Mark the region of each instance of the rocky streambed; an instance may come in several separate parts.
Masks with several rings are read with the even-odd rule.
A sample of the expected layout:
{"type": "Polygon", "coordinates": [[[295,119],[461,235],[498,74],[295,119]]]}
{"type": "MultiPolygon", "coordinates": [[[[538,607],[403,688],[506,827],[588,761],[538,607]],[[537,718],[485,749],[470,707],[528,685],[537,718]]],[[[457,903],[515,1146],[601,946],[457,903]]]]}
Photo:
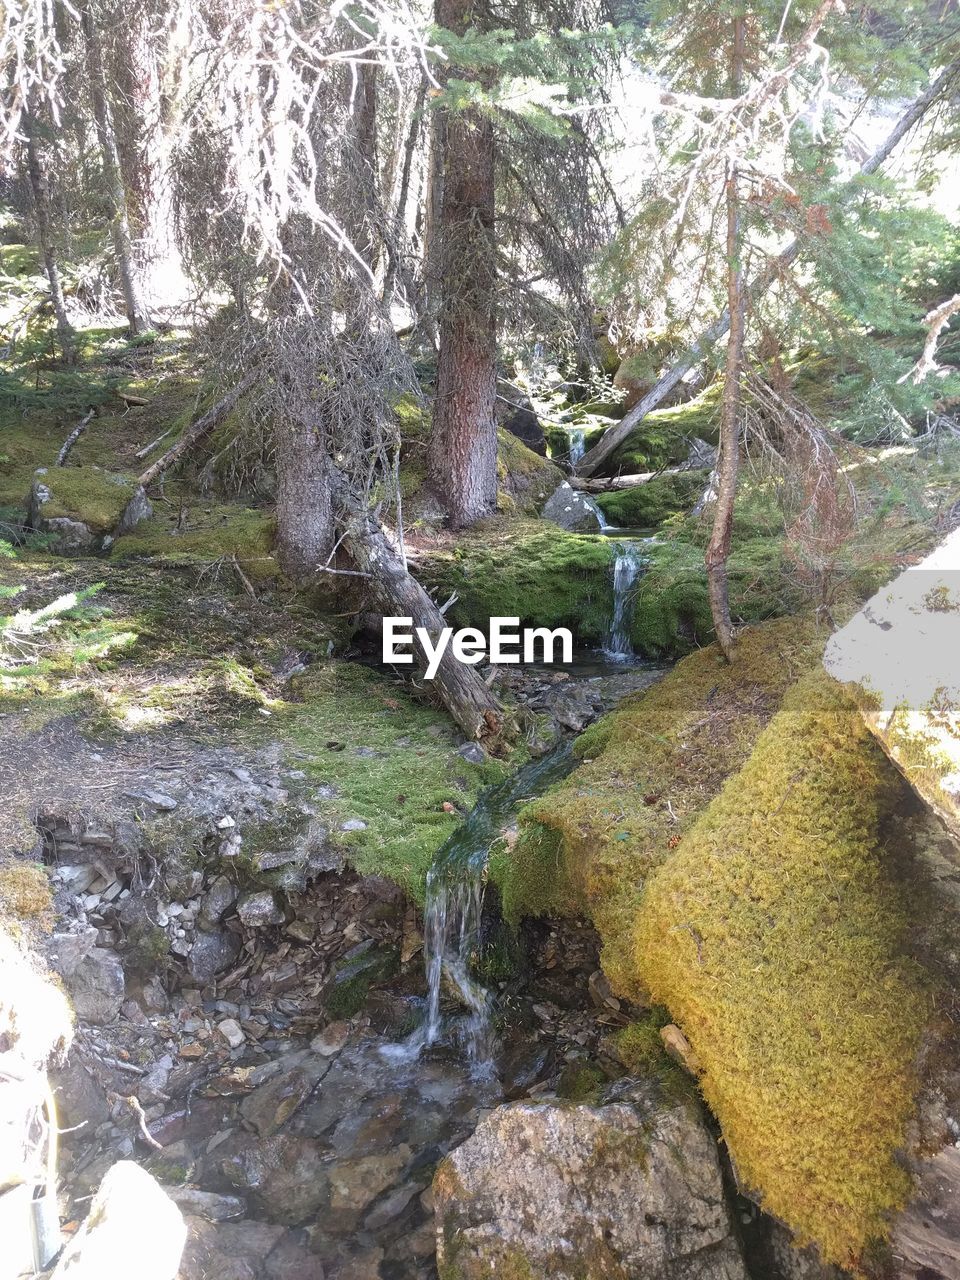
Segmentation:
{"type": "MultiPolygon", "coordinates": [[[[491,1258],[504,1275],[522,1253],[560,1276],[589,1257],[632,1274],[736,1277],[743,1274],[714,1141],[693,1097],[630,1080],[616,1040],[633,1012],[612,995],[600,969],[596,934],[587,924],[530,922],[515,936],[502,923],[490,895],[476,947],[482,980],[494,995],[493,1058],[480,1066],[467,1060],[455,1032],[460,1013],[453,989],[442,989],[440,1035],[413,1054],[410,1038],[425,1016],[423,915],[391,880],[359,874],[338,858],[308,805],[282,852],[261,851],[252,870],[240,862],[245,826],[289,805],[291,784],[278,762],[225,759],[154,782],[139,777],[127,786],[141,821],[93,824],[65,810],[41,816],[43,855],[56,888],[57,921],[48,953],[73,1001],[79,1022],[68,1060],[53,1078],[63,1136],[60,1165],[73,1224],[79,1222],[108,1171],[135,1161],[180,1209],[188,1228],[180,1274],[184,1280],[216,1275],[232,1280],[383,1277],[401,1280],[436,1276],[438,1238],[442,1275],[490,1274],[491,1258]],[[155,863],[141,828],[178,819],[184,837],[208,851],[200,862],[155,863]],[[622,1212],[637,1196],[650,1207],[646,1216],[622,1212]],[[681,1156],[641,1158],[648,1147],[681,1156]]],[[[580,728],[626,693],[655,679],[657,670],[586,663],[570,673],[533,672],[508,677],[521,697],[566,732],[580,728]]],[[[91,1249],[79,1228],[71,1274],[91,1249]]]]}

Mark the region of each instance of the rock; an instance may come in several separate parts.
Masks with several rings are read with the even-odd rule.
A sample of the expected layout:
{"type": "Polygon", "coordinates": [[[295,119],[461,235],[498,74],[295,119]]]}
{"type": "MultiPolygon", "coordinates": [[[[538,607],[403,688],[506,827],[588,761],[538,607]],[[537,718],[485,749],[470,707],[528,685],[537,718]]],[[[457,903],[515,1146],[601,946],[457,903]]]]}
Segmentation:
{"type": "Polygon", "coordinates": [[[563,480],[547,501],[542,512],[542,518],[551,521],[568,532],[598,532],[602,525],[595,505],[587,496],[571,487],[568,482],[563,480]]]}
{"type": "Polygon", "coordinates": [[[895,1221],[891,1242],[892,1253],[904,1266],[896,1275],[943,1280],[960,1280],[960,1148],[951,1143],[935,1155],[921,1162],[916,1172],[916,1191],[910,1203],[895,1221]]]}
{"type": "Polygon", "coordinates": [[[237,904],[237,913],[245,926],[252,928],[257,928],[284,923],[285,915],[279,906],[273,892],[266,890],[245,895],[237,904]]]}
{"type": "Polygon", "coordinates": [[[50,1082],[54,1092],[59,1122],[64,1128],[71,1129],[76,1126],[95,1127],[110,1116],[110,1107],[107,1102],[104,1089],[92,1076],[75,1053],[71,1053],[64,1067],[51,1073],[50,1082]]]}
{"type": "Polygon", "coordinates": [[[199,922],[201,927],[212,930],[216,928],[236,901],[238,896],[238,889],[226,876],[220,875],[213,880],[201,903],[199,922]]]}
{"type": "Polygon", "coordinates": [[[103,1025],[114,1021],[118,1015],[125,996],[125,983],[122,965],[115,953],[101,948],[94,948],[65,980],[77,1016],[80,1020],[97,1025],[103,1025]]]}
{"type": "Polygon", "coordinates": [[[486,754],[483,749],[478,743],[472,742],[467,742],[458,748],[458,754],[471,764],[480,765],[484,764],[486,760],[486,754]]]}
{"type": "Polygon", "coordinates": [[[542,425],[529,397],[511,384],[503,381],[497,381],[495,416],[498,425],[520,440],[532,451],[542,457],[546,457],[547,451],[546,440],[542,425]]]}
{"type": "Polygon", "coordinates": [[[157,1061],[141,1079],[137,1092],[140,1101],[148,1104],[166,1099],[165,1091],[170,1073],[174,1065],[172,1054],[166,1054],[157,1061]]]}
{"type": "Polygon", "coordinates": [[[153,515],[153,509],[144,489],[138,485],[122,513],[111,540],[130,532],[143,520],[153,515]]]}
{"type": "Polygon", "coordinates": [[[879,591],[827,644],[823,665],[836,680],[855,684],[865,722],[926,804],[940,817],[957,842],[957,864],[960,868],[960,664],[960,527],[947,536],[932,553],[879,591]]]}
{"type": "Polygon", "coordinates": [[[344,1230],[351,1230],[351,1224],[347,1216],[360,1212],[373,1202],[382,1192],[393,1185],[412,1155],[411,1149],[403,1143],[387,1152],[351,1160],[341,1160],[331,1166],[329,1174],[331,1193],[330,1206],[333,1213],[344,1214],[344,1230]]]}
{"type": "Polygon", "coordinates": [[[596,717],[598,708],[589,691],[579,684],[563,684],[551,689],[545,698],[545,704],[553,720],[559,724],[575,733],[579,733],[596,717]]]}
{"type": "Polygon", "coordinates": [[[287,1234],[283,1226],[262,1222],[235,1222],[213,1223],[198,1215],[188,1218],[189,1236],[185,1247],[179,1280],[248,1280],[260,1280],[265,1274],[264,1263],[287,1234]]]}
{"type": "Polygon", "coordinates": [[[697,437],[693,437],[690,441],[687,457],[681,465],[681,470],[702,470],[713,471],[717,464],[718,451],[716,447],[697,437]]]}
{"type": "Polygon", "coordinates": [[[288,1134],[278,1134],[268,1138],[252,1142],[244,1141],[221,1157],[220,1167],[224,1175],[233,1185],[254,1195],[263,1213],[272,1220],[289,1224],[298,1224],[311,1217],[329,1196],[328,1167],[316,1143],[311,1140],[288,1134]]]}
{"type": "Polygon", "coordinates": [[[186,1237],[186,1225],[178,1208],[150,1174],[131,1161],[121,1161],[113,1165],[106,1174],[91,1204],[88,1216],[65,1248],[53,1275],[53,1280],[129,1280],[132,1275],[139,1280],[176,1280],[186,1237]]]}
{"type": "Polygon", "coordinates": [[[53,969],[65,978],[71,977],[95,947],[99,931],[91,926],[84,926],[76,932],[53,933],[47,944],[48,956],[53,969]]]}
{"type": "Polygon", "coordinates": [[[666,1024],[660,1031],[660,1037],[667,1054],[692,1074],[696,1074],[700,1066],[699,1061],[689,1041],[680,1029],[673,1024],[666,1024]]]}
{"type": "Polygon", "coordinates": [[[210,1222],[218,1223],[243,1217],[246,1211],[245,1202],[239,1197],[205,1191],[194,1187],[179,1186],[164,1188],[167,1194],[185,1214],[202,1218],[210,1222]]]}
{"type": "Polygon", "coordinates": [[[617,1276],[621,1280],[746,1280],[746,1271],[731,1229],[714,1141],[693,1102],[665,1103],[650,1085],[634,1086],[603,1106],[576,1106],[521,1102],[499,1107],[482,1119],[474,1135],[442,1161],[435,1178],[438,1271],[448,1280],[477,1280],[499,1274],[515,1274],[533,1280],[569,1275],[588,1280],[617,1276]]]}
{"type": "Polygon", "coordinates": [[[240,1108],[242,1115],[261,1137],[268,1137],[276,1133],[309,1097],[328,1069],[327,1062],[311,1059],[260,1086],[244,1099],[240,1108]]]}
{"type": "Polygon", "coordinates": [[[212,980],[215,975],[235,961],[241,949],[241,939],[227,930],[220,930],[215,933],[199,933],[189,955],[188,966],[190,974],[197,983],[204,985],[212,980]]]}
{"type": "Polygon", "coordinates": [[[227,1041],[231,1048],[239,1048],[245,1041],[245,1036],[238,1022],[232,1018],[226,1018],[218,1024],[217,1028],[222,1037],[227,1041]]]}
{"type": "Polygon", "coordinates": [[[600,969],[592,972],[588,980],[588,989],[592,1002],[599,1008],[607,1007],[615,1011],[620,1009],[620,1000],[614,996],[609,981],[600,969]]]}
{"type": "Polygon", "coordinates": [[[311,1040],[310,1047],[311,1051],[323,1057],[332,1057],[340,1052],[348,1040],[351,1028],[349,1023],[344,1021],[336,1021],[331,1023],[321,1032],[311,1040]]]}
{"type": "Polygon", "coordinates": [[[360,819],[354,818],[346,821],[341,825],[341,830],[346,832],[366,830],[368,824],[360,819]]]}

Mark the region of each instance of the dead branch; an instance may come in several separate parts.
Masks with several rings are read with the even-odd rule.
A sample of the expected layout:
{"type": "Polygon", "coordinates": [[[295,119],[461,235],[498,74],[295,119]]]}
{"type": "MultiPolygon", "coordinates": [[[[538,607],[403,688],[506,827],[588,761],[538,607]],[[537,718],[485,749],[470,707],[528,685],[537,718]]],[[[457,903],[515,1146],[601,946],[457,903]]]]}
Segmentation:
{"type": "Polygon", "coordinates": [[[92,407],[69,435],[60,449],[55,462],[55,466],[63,467],[71,451],[86,429],[93,417],[95,412],[92,407]]]}
{"type": "Polygon", "coordinates": [[[952,317],[960,311],[960,293],[957,293],[930,311],[923,320],[928,330],[921,356],[911,370],[897,381],[902,384],[910,377],[914,383],[919,383],[929,374],[937,371],[936,350],[940,335],[952,317]]]}
{"type": "Polygon", "coordinates": [[[234,388],[219,400],[188,428],[171,448],[140,475],[138,485],[145,489],[216,427],[253,385],[257,376],[257,369],[251,369],[234,388]]]}
{"type": "Polygon", "coordinates": [[[169,428],[138,451],[134,455],[137,460],[141,460],[145,457],[166,438],[171,434],[173,428],[169,428]]]}

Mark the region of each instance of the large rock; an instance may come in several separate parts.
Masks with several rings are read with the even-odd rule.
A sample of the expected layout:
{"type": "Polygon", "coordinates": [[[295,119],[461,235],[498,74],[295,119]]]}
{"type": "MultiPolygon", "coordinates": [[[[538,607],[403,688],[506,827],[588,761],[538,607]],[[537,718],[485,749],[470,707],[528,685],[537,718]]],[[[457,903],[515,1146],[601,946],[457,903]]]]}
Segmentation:
{"type": "Polygon", "coordinates": [[[92,466],[79,468],[41,468],[32,486],[28,506],[27,525],[36,532],[50,536],[52,549],[63,554],[78,554],[107,549],[116,537],[130,531],[142,520],[152,514],[152,507],[145,493],[132,476],[110,473],[92,466]]]}
{"type": "Polygon", "coordinates": [[[864,717],[885,750],[924,801],[942,820],[960,843],[960,588],[960,532],[958,528],[918,565],[910,567],[868,601],[859,613],[830,639],[824,656],[825,667],[838,680],[856,684],[864,717]]]}
{"type": "Polygon", "coordinates": [[[581,532],[594,533],[599,531],[602,526],[599,509],[589,496],[572,488],[568,482],[563,481],[548,499],[542,510],[542,518],[549,520],[568,532],[581,532]]]}
{"type": "Polygon", "coordinates": [[[520,1275],[533,1280],[747,1280],[725,1203],[715,1143],[693,1101],[666,1104],[649,1085],[632,1085],[602,1107],[523,1102],[497,1108],[482,1121],[472,1137],[443,1161],[435,1178],[438,1267],[445,1280],[476,1280],[494,1275],[520,1275]]]}
{"type": "Polygon", "coordinates": [[[65,1249],[51,1280],[174,1280],[177,1276],[186,1235],[186,1226],[179,1210],[152,1176],[133,1162],[122,1160],[108,1170],[91,1204],[88,1216],[65,1249]]]}
{"type": "Polygon", "coordinates": [[[125,984],[122,964],[114,952],[101,948],[94,948],[65,980],[77,1016],[81,1021],[101,1025],[112,1022],[118,1015],[125,996],[125,984]]]}
{"type": "Polygon", "coordinates": [[[495,414],[497,425],[508,431],[536,454],[545,457],[547,452],[543,427],[528,396],[510,383],[498,381],[496,391],[496,401],[495,414]]]}

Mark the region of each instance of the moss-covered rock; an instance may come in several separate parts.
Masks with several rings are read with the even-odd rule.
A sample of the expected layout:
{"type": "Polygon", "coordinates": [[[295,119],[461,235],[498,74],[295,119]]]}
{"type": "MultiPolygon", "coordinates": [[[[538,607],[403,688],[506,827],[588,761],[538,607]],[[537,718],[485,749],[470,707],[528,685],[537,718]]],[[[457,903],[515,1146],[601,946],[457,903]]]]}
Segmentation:
{"type": "Polygon", "coordinates": [[[687,511],[695,504],[706,486],[707,473],[700,471],[684,471],[655,476],[645,484],[598,494],[595,499],[609,524],[624,528],[648,529],[657,527],[673,515],[687,511]]]}
{"type": "Polygon", "coordinates": [[[651,412],[615,451],[600,469],[600,475],[633,474],[656,470],[682,462],[686,458],[692,439],[700,439],[716,444],[718,437],[720,386],[715,384],[687,403],[651,412]]]}
{"type": "Polygon", "coordinates": [[[491,616],[519,616],[522,626],[568,626],[581,644],[601,643],[609,624],[613,602],[611,573],[613,548],[602,539],[564,532],[552,524],[529,521],[489,524],[465,537],[451,550],[424,556],[419,574],[426,584],[447,595],[455,590],[459,598],[448,614],[458,626],[473,625],[487,627],[491,616]]]}
{"type": "Polygon", "coordinates": [[[515,921],[526,915],[585,912],[602,932],[604,969],[618,993],[646,999],[647,993],[633,959],[632,932],[646,878],[663,862],[732,772],[744,763],[790,684],[817,660],[826,636],[807,620],[781,619],[743,633],[738,664],[730,668],[714,645],[688,656],[659,682],[596,723],[578,739],[576,749],[584,762],[561,784],[522,811],[518,838],[512,851],[498,850],[491,861],[491,875],[500,886],[505,916],[515,921]]]}
{"type": "Polygon", "coordinates": [[[47,468],[35,481],[31,490],[28,513],[28,525],[38,533],[50,535],[57,549],[70,552],[99,549],[108,543],[104,541],[118,531],[125,532],[151,513],[151,508],[135,476],[104,471],[97,467],[47,468]]]}
{"type": "Polygon", "coordinates": [[[902,795],[900,779],[865,729],[854,706],[821,672],[813,672],[791,690],[749,757],[648,882],[636,916],[632,954],[636,974],[682,1027],[700,1061],[702,1090],[719,1121],[741,1182],[761,1195],[765,1208],[788,1223],[801,1240],[815,1240],[826,1259],[849,1266],[870,1241],[886,1232],[889,1215],[905,1201],[909,1180],[896,1160],[915,1095],[913,1067],[926,1007],[923,982],[903,949],[908,895],[882,848],[883,823],[902,795]]]}

